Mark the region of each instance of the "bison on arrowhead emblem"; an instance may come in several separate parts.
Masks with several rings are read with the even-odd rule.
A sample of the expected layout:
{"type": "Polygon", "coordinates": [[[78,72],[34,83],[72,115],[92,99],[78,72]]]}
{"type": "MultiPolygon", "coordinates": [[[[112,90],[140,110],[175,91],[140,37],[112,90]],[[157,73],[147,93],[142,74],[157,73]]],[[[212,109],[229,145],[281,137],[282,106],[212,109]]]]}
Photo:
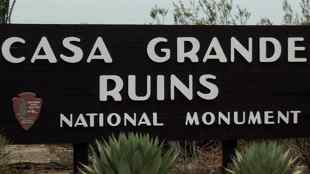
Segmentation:
{"type": "Polygon", "coordinates": [[[13,103],[13,108],[15,115],[16,118],[19,123],[24,130],[29,130],[34,124],[38,119],[40,115],[42,104],[43,102],[41,98],[37,98],[35,93],[29,92],[23,92],[18,95],[18,97],[15,97],[12,99],[13,103]]]}

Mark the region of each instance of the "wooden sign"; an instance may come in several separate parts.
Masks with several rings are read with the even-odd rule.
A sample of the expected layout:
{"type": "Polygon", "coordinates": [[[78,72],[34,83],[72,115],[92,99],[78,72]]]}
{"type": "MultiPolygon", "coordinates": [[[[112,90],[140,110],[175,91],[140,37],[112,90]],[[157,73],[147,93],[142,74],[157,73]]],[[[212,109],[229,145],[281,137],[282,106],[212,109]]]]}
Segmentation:
{"type": "Polygon", "coordinates": [[[310,71],[309,56],[310,40],[309,27],[305,26],[174,26],[139,25],[0,25],[0,83],[0,126],[3,132],[16,143],[83,143],[88,142],[99,136],[105,136],[122,132],[147,132],[165,139],[201,139],[208,138],[225,139],[248,138],[291,137],[310,136],[310,71]]]}

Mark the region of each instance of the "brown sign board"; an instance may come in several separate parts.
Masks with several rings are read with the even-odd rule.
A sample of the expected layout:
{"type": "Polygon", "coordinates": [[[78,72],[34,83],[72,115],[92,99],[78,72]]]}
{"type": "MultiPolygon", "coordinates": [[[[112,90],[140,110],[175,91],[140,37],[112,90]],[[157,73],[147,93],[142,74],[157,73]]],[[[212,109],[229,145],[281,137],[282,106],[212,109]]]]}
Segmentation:
{"type": "Polygon", "coordinates": [[[250,138],[291,137],[310,136],[310,66],[309,62],[310,52],[309,26],[170,26],[148,25],[15,25],[0,25],[0,86],[0,127],[4,134],[17,143],[81,143],[88,142],[99,136],[106,136],[122,132],[137,132],[150,133],[165,139],[205,139],[209,138],[222,139],[250,138]]]}

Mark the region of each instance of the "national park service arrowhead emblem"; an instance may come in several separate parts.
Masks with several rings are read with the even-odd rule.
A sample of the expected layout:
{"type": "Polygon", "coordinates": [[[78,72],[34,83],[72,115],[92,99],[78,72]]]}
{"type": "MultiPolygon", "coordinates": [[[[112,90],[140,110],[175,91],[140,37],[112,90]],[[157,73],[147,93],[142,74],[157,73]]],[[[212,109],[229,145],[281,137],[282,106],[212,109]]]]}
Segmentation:
{"type": "Polygon", "coordinates": [[[25,92],[21,93],[16,97],[13,98],[13,108],[15,115],[16,118],[19,123],[24,130],[29,130],[34,124],[38,119],[40,115],[42,105],[42,101],[43,102],[41,98],[37,98],[35,93],[29,92],[25,92]]]}

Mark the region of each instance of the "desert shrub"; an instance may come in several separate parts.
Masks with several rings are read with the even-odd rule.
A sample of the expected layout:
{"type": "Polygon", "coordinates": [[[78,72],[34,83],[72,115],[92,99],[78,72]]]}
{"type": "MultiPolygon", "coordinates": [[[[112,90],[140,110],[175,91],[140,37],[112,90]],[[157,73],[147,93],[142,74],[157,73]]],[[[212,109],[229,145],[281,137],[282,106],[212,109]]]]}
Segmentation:
{"type": "Polygon", "coordinates": [[[196,141],[176,141],[174,142],[169,142],[170,147],[171,147],[177,151],[179,152],[178,158],[181,159],[187,160],[191,160],[197,158],[199,154],[200,148],[197,143],[196,141]]]}
{"type": "Polygon", "coordinates": [[[216,171],[221,166],[222,160],[221,155],[222,157],[221,148],[221,144],[220,142],[211,140],[211,141],[206,142],[205,140],[203,144],[199,142],[193,141],[171,142],[170,145],[171,147],[176,149],[179,153],[179,155],[177,159],[176,165],[175,165],[171,174],[204,174],[216,171]]]}
{"type": "Polygon", "coordinates": [[[290,148],[292,148],[294,154],[298,155],[300,156],[300,160],[301,162],[309,167],[310,167],[310,138],[299,138],[297,139],[292,139],[286,143],[290,148]]]}
{"type": "Polygon", "coordinates": [[[260,174],[264,173],[269,174],[298,174],[302,173],[302,169],[295,166],[295,163],[298,158],[291,157],[290,152],[286,147],[277,143],[267,142],[263,142],[259,143],[255,143],[247,147],[247,149],[241,152],[236,150],[236,156],[233,160],[231,167],[227,171],[228,173],[235,174],[260,174]]]}
{"type": "Polygon", "coordinates": [[[111,136],[107,141],[102,139],[96,141],[94,145],[90,147],[91,151],[91,161],[89,166],[82,165],[81,170],[81,174],[150,174],[168,174],[174,163],[177,157],[178,153],[173,149],[163,149],[163,144],[159,142],[158,138],[152,138],[148,135],[142,135],[132,134],[126,135],[121,133],[118,138],[111,136]]]}

